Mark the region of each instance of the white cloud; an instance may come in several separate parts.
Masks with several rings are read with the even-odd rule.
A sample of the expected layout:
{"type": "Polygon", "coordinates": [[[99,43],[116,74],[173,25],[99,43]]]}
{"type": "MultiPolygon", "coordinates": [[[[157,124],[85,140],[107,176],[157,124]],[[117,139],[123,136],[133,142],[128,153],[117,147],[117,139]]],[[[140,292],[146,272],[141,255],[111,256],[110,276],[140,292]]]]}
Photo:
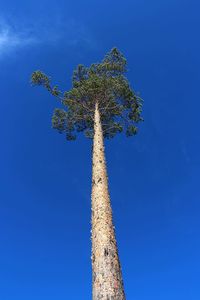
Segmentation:
{"type": "Polygon", "coordinates": [[[11,52],[16,50],[16,49],[30,45],[37,42],[37,39],[32,36],[31,36],[30,32],[27,31],[17,30],[6,22],[0,21],[0,57],[11,52]]]}
{"type": "Polygon", "coordinates": [[[95,45],[94,40],[89,33],[85,26],[71,19],[66,22],[62,17],[59,16],[53,20],[48,19],[44,20],[35,20],[28,24],[25,23],[15,22],[15,24],[11,23],[0,18],[0,58],[1,58],[8,54],[14,53],[18,50],[30,46],[40,44],[48,44],[57,45],[61,41],[63,45],[67,45],[73,47],[80,46],[78,45],[83,44],[91,48],[95,45]]]}

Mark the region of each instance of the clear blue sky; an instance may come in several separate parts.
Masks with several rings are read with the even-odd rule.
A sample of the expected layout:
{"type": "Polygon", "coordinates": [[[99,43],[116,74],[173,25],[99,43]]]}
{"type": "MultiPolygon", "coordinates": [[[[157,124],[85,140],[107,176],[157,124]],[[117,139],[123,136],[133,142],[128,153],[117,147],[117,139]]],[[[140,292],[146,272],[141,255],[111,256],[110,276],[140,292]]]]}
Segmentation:
{"type": "Polygon", "coordinates": [[[7,0],[0,3],[0,77],[1,105],[0,132],[1,136],[0,159],[0,300],[91,300],[90,233],[91,146],[91,142],[80,135],[76,142],[66,142],[64,137],[51,128],[51,115],[58,102],[43,89],[30,87],[29,80],[31,72],[40,69],[51,76],[62,90],[70,88],[72,71],[78,63],[89,64],[100,60],[113,46],[117,46],[128,59],[128,77],[135,90],[140,92],[144,102],[144,121],[136,137],[128,139],[121,135],[106,143],[110,190],[127,300],[200,300],[200,191],[199,186],[200,156],[199,92],[200,76],[199,1],[189,0],[154,0],[110,1],[106,0],[64,1],[21,1],[7,0]]]}

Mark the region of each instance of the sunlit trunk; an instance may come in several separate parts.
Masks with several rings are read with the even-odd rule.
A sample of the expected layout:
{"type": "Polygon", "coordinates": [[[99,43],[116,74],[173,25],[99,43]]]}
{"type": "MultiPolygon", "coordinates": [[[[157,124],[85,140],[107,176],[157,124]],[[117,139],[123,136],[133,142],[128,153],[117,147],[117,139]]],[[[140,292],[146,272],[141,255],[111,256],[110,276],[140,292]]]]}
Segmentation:
{"type": "Polygon", "coordinates": [[[125,300],[125,297],[121,272],[115,235],[112,218],[112,212],[108,187],[107,173],[104,150],[104,143],[102,129],[98,104],[96,104],[94,122],[95,120],[94,128],[93,151],[92,183],[92,257],[93,291],[93,300],[125,300]]]}

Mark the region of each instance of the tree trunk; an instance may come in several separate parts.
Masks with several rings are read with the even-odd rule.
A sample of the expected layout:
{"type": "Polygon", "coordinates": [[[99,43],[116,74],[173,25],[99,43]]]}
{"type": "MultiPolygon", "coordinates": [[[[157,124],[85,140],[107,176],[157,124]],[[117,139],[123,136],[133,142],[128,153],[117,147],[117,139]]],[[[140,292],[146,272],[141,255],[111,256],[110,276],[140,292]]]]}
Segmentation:
{"type": "Polygon", "coordinates": [[[104,149],[104,145],[102,129],[99,110],[98,107],[98,103],[96,103],[95,111],[94,128],[93,151],[92,187],[92,260],[93,300],[125,300],[125,297],[121,272],[115,235],[112,218],[112,211],[110,203],[110,198],[108,188],[108,183],[104,149]]]}

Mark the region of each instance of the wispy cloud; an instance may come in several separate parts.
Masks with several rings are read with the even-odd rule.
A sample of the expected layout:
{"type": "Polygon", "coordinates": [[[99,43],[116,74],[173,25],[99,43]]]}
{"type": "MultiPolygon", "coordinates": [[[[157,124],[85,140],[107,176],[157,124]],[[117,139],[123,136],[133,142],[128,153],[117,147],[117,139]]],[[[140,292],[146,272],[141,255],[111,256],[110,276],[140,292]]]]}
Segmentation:
{"type": "Polygon", "coordinates": [[[0,23],[0,57],[13,51],[19,48],[27,46],[37,42],[37,39],[32,36],[28,31],[18,30],[16,29],[12,26],[4,21],[1,20],[0,23]]]}
{"type": "Polygon", "coordinates": [[[89,32],[84,25],[79,23],[73,19],[65,21],[59,16],[53,22],[49,19],[43,20],[42,21],[38,20],[31,23],[25,24],[23,22],[23,26],[20,22],[11,23],[0,18],[0,59],[7,54],[14,53],[19,50],[29,46],[45,44],[50,44],[54,45],[59,43],[73,47],[80,46],[78,45],[83,44],[91,48],[95,45],[94,40],[91,36],[89,32]]]}

